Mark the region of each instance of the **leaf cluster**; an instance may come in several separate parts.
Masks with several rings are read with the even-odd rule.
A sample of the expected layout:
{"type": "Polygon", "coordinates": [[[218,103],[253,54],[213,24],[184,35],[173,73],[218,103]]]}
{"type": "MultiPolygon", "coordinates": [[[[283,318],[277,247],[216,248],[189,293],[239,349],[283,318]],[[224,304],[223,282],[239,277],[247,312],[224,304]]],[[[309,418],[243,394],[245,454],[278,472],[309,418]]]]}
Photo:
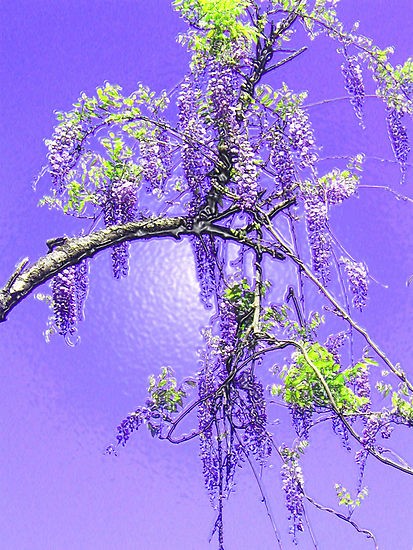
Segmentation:
{"type": "Polygon", "coordinates": [[[285,373],[283,396],[286,403],[307,409],[332,408],[332,404],[324,386],[323,380],[328,387],[340,412],[348,414],[356,414],[368,402],[367,398],[357,396],[349,386],[349,382],[355,379],[366,364],[364,361],[344,370],[336,363],[332,354],[328,352],[326,348],[317,343],[306,346],[306,358],[303,353],[297,352],[293,363],[285,373]],[[318,374],[322,375],[322,381],[318,374]]]}

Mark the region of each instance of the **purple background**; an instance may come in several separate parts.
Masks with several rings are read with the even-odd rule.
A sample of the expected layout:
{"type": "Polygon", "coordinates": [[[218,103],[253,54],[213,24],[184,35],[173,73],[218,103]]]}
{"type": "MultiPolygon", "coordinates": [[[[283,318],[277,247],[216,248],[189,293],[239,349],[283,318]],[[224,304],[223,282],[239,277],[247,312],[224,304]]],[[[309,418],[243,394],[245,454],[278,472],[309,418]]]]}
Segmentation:
{"type": "MultiPolygon", "coordinates": [[[[148,374],[170,364],[180,377],[197,371],[197,350],[202,344],[199,330],[209,318],[200,305],[189,244],[166,241],[139,243],[133,246],[130,278],[119,283],[111,278],[109,255],[104,253],[92,261],[91,288],[86,308],[86,321],[80,326],[81,344],[70,349],[56,336],[48,346],[42,338],[48,312],[46,306],[30,297],[10,314],[9,320],[0,327],[0,355],[2,365],[0,439],[1,546],[10,550],[98,549],[208,549],[208,538],[214,516],[203,486],[197,441],[176,447],[152,439],[145,431],[134,437],[118,457],[103,455],[104,448],[113,441],[117,422],[144,400],[148,374]]],[[[185,72],[188,57],[174,38],[184,27],[167,0],[138,1],[134,0],[18,0],[2,3],[1,72],[1,188],[0,279],[3,284],[17,261],[28,255],[33,260],[46,252],[45,239],[75,231],[74,221],[35,205],[48,186],[45,177],[34,194],[30,184],[46,160],[43,139],[51,135],[54,122],[53,109],[68,110],[81,91],[91,94],[104,80],[122,85],[127,94],[141,81],[157,90],[173,88],[185,72]]],[[[383,191],[361,190],[359,196],[332,214],[336,233],[357,259],[366,259],[372,275],[389,288],[372,283],[370,305],[360,319],[393,360],[399,362],[413,376],[411,336],[413,288],[406,288],[405,281],[413,273],[411,204],[397,201],[383,191]]],[[[413,543],[413,486],[411,478],[372,462],[365,479],[371,493],[356,519],[376,533],[381,549],[411,550],[413,543]]],[[[361,131],[347,101],[313,108],[311,112],[323,156],[364,152],[373,156],[393,158],[386,136],[383,107],[374,99],[366,105],[367,132],[361,131]]],[[[396,45],[395,62],[403,62],[412,52],[413,5],[410,0],[387,1],[383,0],[347,0],[339,10],[345,20],[361,19],[361,32],[374,38],[379,46],[396,45]]],[[[247,466],[239,474],[238,488],[225,509],[227,550],[276,547],[257,487],[247,466]]],[[[275,87],[285,80],[293,89],[311,89],[310,102],[344,95],[336,46],[322,39],[311,44],[312,50],[270,77],[275,87]]],[[[317,431],[304,461],[307,491],[324,503],[334,504],[334,481],[352,488],[358,475],[352,461],[328,427],[317,431]]],[[[308,512],[321,550],[371,548],[371,544],[349,526],[312,509],[308,512]]],[[[287,532],[278,467],[265,475],[265,485],[286,548],[293,548],[287,532]]],[[[398,170],[394,165],[368,161],[364,184],[398,186],[398,170]]],[[[404,441],[395,436],[393,446],[412,460],[411,437],[404,431],[404,441]]],[[[302,548],[312,548],[309,539],[303,536],[302,548]]],[[[409,194],[412,173],[402,191],[409,194]]]]}

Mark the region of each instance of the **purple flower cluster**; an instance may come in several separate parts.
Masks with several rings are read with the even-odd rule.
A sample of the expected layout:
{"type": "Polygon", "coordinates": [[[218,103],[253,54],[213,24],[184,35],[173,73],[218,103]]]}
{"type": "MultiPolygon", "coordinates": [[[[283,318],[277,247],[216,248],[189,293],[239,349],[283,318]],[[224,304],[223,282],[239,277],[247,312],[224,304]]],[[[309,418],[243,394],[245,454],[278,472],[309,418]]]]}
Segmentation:
{"type": "Polygon", "coordinates": [[[207,175],[211,170],[213,166],[211,160],[204,154],[208,149],[209,140],[206,128],[199,113],[201,96],[201,90],[197,83],[195,75],[191,74],[186,76],[181,85],[177,101],[178,111],[179,129],[182,133],[184,138],[181,150],[183,171],[187,182],[195,197],[192,214],[196,214],[196,209],[204,200],[211,186],[209,179],[207,175]]]}
{"type": "Polygon", "coordinates": [[[380,433],[382,438],[384,439],[388,439],[390,438],[394,428],[391,423],[393,419],[393,415],[386,409],[385,409],[381,411],[380,418],[381,424],[380,433]]]}
{"type": "Polygon", "coordinates": [[[234,107],[237,100],[237,91],[239,88],[239,77],[233,68],[226,66],[219,62],[211,63],[209,74],[207,89],[207,96],[209,100],[210,112],[211,119],[215,127],[230,133],[233,128],[237,126],[234,107]]]}
{"type": "Polygon", "coordinates": [[[267,135],[266,143],[270,151],[270,155],[269,159],[271,164],[275,171],[277,184],[281,187],[282,190],[288,190],[292,185],[295,179],[295,172],[293,159],[285,138],[281,130],[277,129],[272,129],[267,135]]]}
{"type": "Polygon", "coordinates": [[[198,393],[201,400],[198,407],[198,417],[200,436],[200,456],[203,466],[203,471],[205,486],[210,497],[211,502],[214,506],[219,486],[219,459],[218,455],[217,442],[213,432],[218,406],[215,395],[217,387],[217,378],[222,370],[222,364],[216,357],[214,346],[210,346],[210,333],[206,334],[207,340],[206,350],[202,353],[202,368],[198,375],[198,393]],[[217,366],[219,372],[215,372],[217,366]]]}
{"type": "Polygon", "coordinates": [[[362,433],[361,442],[363,446],[366,450],[374,446],[375,441],[381,425],[380,418],[378,415],[370,414],[365,423],[362,433]]]}
{"type": "Polygon", "coordinates": [[[350,284],[350,289],[353,295],[353,306],[361,311],[367,302],[368,284],[368,274],[366,266],[362,261],[358,263],[342,256],[341,261],[343,265],[350,284]]]}
{"type": "Polygon", "coordinates": [[[303,494],[304,481],[301,468],[295,453],[290,452],[286,457],[284,462],[281,468],[282,486],[285,496],[286,506],[289,513],[289,519],[292,524],[290,528],[290,533],[293,537],[294,542],[296,542],[297,531],[303,531],[304,529],[303,521],[304,511],[303,501],[304,493],[303,494]]]}
{"type": "Polygon", "coordinates": [[[220,309],[220,328],[221,338],[220,355],[223,360],[228,359],[235,350],[236,340],[238,325],[236,311],[235,307],[228,299],[224,298],[220,303],[219,307],[220,309]]]}
{"type": "Polygon", "coordinates": [[[343,173],[337,170],[334,170],[321,180],[325,183],[325,193],[327,201],[331,205],[339,204],[353,195],[356,191],[358,181],[356,177],[350,174],[347,178],[343,173]]]}
{"type": "Polygon", "coordinates": [[[236,159],[233,165],[233,181],[235,185],[235,191],[239,198],[238,203],[243,210],[253,207],[257,199],[258,185],[258,172],[257,167],[254,161],[255,155],[248,136],[247,130],[245,127],[242,132],[241,128],[234,136],[232,142],[231,149],[234,153],[236,159]]]}
{"type": "Polygon", "coordinates": [[[232,166],[231,177],[235,192],[239,198],[239,204],[242,209],[247,209],[253,206],[257,197],[258,175],[257,167],[255,163],[255,154],[250,142],[247,126],[237,121],[236,108],[238,99],[237,92],[239,88],[239,75],[233,67],[226,66],[219,62],[214,62],[210,68],[207,89],[209,112],[208,116],[217,134],[218,141],[224,140],[228,145],[228,149],[234,161],[232,166]]]}
{"type": "MultiPolygon", "coordinates": [[[[355,391],[357,396],[366,398],[370,399],[370,394],[371,392],[369,376],[369,370],[368,366],[363,366],[359,371],[354,381],[355,391]]],[[[368,407],[367,403],[364,407],[368,407]]]]}
{"type": "Polygon", "coordinates": [[[402,182],[404,182],[405,177],[407,160],[410,149],[406,127],[401,122],[405,114],[395,109],[389,109],[386,117],[388,132],[391,144],[395,157],[399,164],[402,176],[402,182]]]}
{"type": "Polygon", "coordinates": [[[345,344],[348,339],[348,333],[344,331],[338,333],[333,335],[329,335],[324,345],[328,352],[332,354],[333,357],[336,364],[340,364],[341,360],[339,352],[339,349],[345,344]]]}
{"type": "Polygon", "coordinates": [[[195,259],[196,269],[198,279],[200,286],[200,292],[201,300],[206,307],[211,307],[211,299],[216,288],[216,274],[215,276],[217,250],[216,245],[212,237],[206,236],[200,237],[194,236],[191,241],[195,259]]]}
{"type": "Polygon", "coordinates": [[[237,89],[237,79],[236,81],[234,70],[218,62],[211,64],[209,72],[207,91],[207,96],[209,96],[209,102],[211,110],[211,117],[216,124],[222,124],[227,121],[228,117],[233,115],[231,113],[236,97],[235,92],[237,89]]]}
{"type": "Polygon", "coordinates": [[[312,425],[312,421],[313,411],[311,408],[306,408],[300,407],[296,405],[290,405],[289,409],[292,419],[293,425],[297,435],[301,439],[308,440],[309,436],[309,431],[312,425]]]}
{"type": "Polygon", "coordinates": [[[289,131],[292,149],[297,153],[301,168],[313,168],[319,158],[316,151],[314,135],[308,115],[301,109],[297,108],[294,112],[289,121],[289,131]]]}
{"type": "Polygon", "coordinates": [[[312,257],[312,265],[317,276],[323,284],[327,284],[330,279],[330,266],[329,268],[331,253],[331,237],[328,225],[328,207],[326,202],[322,201],[318,195],[314,194],[306,194],[304,201],[308,236],[312,257]]]}
{"type": "Polygon", "coordinates": [[[132,433],[138,430],[141,425],[148,422],[151,417],[151,412],[149,408],[145,406],[141,407],[138,407],[134,412],[129,414],[117,427],[117,445],[125,446],[130,437],[132,433]]]}
{"type": "Polygon", "coordinates": [[[351,450],[349,438],[349,432],[347,428],[341,419],[341,418],[335,415],[332,420],[332,426],[334,433],[340,436],[342,441],[343,446],[346,450],[350,451],[351,450]]]}
{"type": "Polygon", "coordinates": [[[51,140],[44,140],[49,151],[47,156],[49,164],[49,171],[51,175],[53,187],[60,196],[64,191],[67,178],[70,172],[78,160],[83,150],[83,141],[85,133],[79,125],[73,120],[69,118],[60,123],[55,129],[51,140]]]}
{"type": "Polygon", "coordinates": [[[362,448],[355,453],[355,461],[363,467],[367,458],[369,449],[374,448],[378,433],[384,439],[390,438],[393,430],[392,421],[397,421],[395,416],[386,409],[384,409],[380,412],[371,414],[365,419],[361,439],[362,448]]]}
{"type": "Polygon", "coordinates": [[[363,107],[365,99],[365,93],[362,70],[360,65],[357,61],[357,56],[346,56],[345,61],[341,66],[342,73],[345,80],[345,87],[350,96],[350,101],[356,115],[362,125],[363,115],[363,107]]]}
{"type": "MultiPolygon", "coordinates": [[[[124,180],[110,183],[105,193],[103,206],[105,226],[109,226],[128,223],[135,218],[136,195],[137,188],[135,180],[124,180]]],[[[113,273],[115,278],[126,277],[128,273],[129,243],[122,243],[115,245],[112,249],[112,259],[113,273]]]]}
{"type": "Polygon", "coordinates": [[[165,184],[167,180],[170,176],[172,171],[172,150],[171,141],[168,132],[162,129],[149,138],[140,141],[140,148],[141,164],[143,168],[143,177],[149,184],[151,189],[157,189],[164,190],[165,184]]]}
{"type": "Polygon", "coordinates": [[[56,275],[51,282],[54,317],[54,324],[58,333],[66,337],[73,335],[76,331],[77,323],[83,319],[84,303],[87,295],[88,287],[88,260],[83,260],[78,264],[65,269],[56,275]]]}
{"type": "Polygon", "coordinates": [[[236,386],[238,390],[243,392],[245,396],[245,405],[239,413],[243,418],[243,423],[245,427],[243,442],[247,450],[257,457],[258,461],[262,464],[267,460],[270,455],[272,450],[270,437],[267,428],[267,409],[263,385],[257,378],[252,369],[248,369],[240,374],[237,378],[236,382],[236,386]]]}

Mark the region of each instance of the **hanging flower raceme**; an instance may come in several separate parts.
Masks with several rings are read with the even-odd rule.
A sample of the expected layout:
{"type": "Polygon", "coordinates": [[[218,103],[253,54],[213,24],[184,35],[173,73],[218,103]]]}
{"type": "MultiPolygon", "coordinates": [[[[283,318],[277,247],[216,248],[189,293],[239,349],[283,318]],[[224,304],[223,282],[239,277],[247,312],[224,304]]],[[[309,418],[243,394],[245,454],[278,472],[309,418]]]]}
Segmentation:
{"type": "Polygon", "coordinates": [[[353,295],[353,306],[361,311],[367,303],[368,283],[368,274],[366,266],[364,262],[356,262],[347,258],[342,257],[340,260],[344,266],[344,268],[350,284],[350,289],[353,295]]]}
{"type": "Polygon", "coordinates": [[[204,200],[211,186],[209,179],[207,175],[213,167],[211,160],[206,154],[208,150],[209,139],[205,124],[199,113],[200,107],[201,89],[200,89],[195,75],[191,74],[185,77],[181,85],[177,101],[179,125],[179,129],[183,135],[183,141],[181,149],[182,162],[182,166],[185,179],[194,196],[190,209],[190,214],[195,214],[197,209],[204,200]]]}
{"type": "Polygon", "coordinates": [[[346,342],[349,338],[349,333],[342,331],[333,335],[329,335],[324,345],[328,352],[333,356],[334,360],[337,364],[341,364],[341,360],[339,350],[346,342]]]}
{"type": "Polygon", "coordinates": [[[83,320],[84,310],[84,305],[88,289],[88,260],[83,260],[79,264],[66,268],[55,276],[51,281],[52,295],[52,304],[54,315],[54,325],[58,333],[66,337],[69,337],[76,333],[78,321],[83,320]]]}
{"type": "Polygon", "coordinates": [[[309,431],[313,424],[312,425],[313,412],[314,412],[312,407],[301,407],[293,404],[289,406],[289,410],[291,415],[292,422],[297,435],[301,439],[308,440],[309,436],[309,431]]]}
{"type": "Polygon", "coordinates": [[[289,125],[288,125],[292,148],[298,156],[300,168],[313,168],[318,160],[318,156],[316,151],[314,135],[310,121],[308,116],[301,108],[297,108],[289,119],[289,125]]]}
{"type": "Polygon", "coordinates": [[[360,65],[357,61],[357,56],[346,56],[345,61],[341,66],[341,70],[345,80],[345,87],[350,96],[350,102],[358,119],[360,120],[360,123],[363,127],[363,107],[365,99],[365,92],[363,80],[362,70],[360,65]]]}
{"type": "Polygon", "coordinates": [[[237,126],[234,109],[235,104],[237,100],[237,91],[239,88],[239,75],[235,72],[235,68],[226,66],[219,62],[213,62],[208,74],[207,95],[211,121],[217,129],[221,129],[225,127],[225,131],[230,135],[234,129],[234,125],[237,126]]]}
{"type": "MultiPolygon", "coordinates": [[[[135,215],[137,184],[133,179],[128,180],[110,182],[105,194],[103,207],[105,226],[109,226],[128,223],[134,219],[135,215]]],[[[128,273],[129,243],[124,242],[113,246],[112,251],[112,259],[113,273],[115,278],[126,277],[128,273]]]]}
{"type": "Polygon", "coordinates": [[[242,410],[239,412],[245,427],[243,442],[247,450],[255,456],[261,464],[264,464],[270,455],[272,450],[270,435],[267,430],[267,408],[263,385],[257,378],[251,367],[239,375],[236,380],[236,387],[238,391],[243,393],[244,397],[242,410]]]}
{"type": "Polygon", "coordinates": [[[284,462],[281,468],[282,486],[284,492],[286,505],[289,515],[289,519],[291,523],[290,532],[296,542],[297,531],[304,531],[303,521],[304,511],[303,500],[304,496],[303,489],[304,481],[301,467],[298,461],[298,452],[287,449],[282,447],[281,452],[284,457],[284,462]]]}
{"type": "Polygon", "coordinates": [[[65,189],[68,176],[80,157],[83,151],[83,140],[88,128],[82,128],[81,124],[73,117],[68,117],[56,127],[53,134],[52,139],[44,141],[49,151],[47,156],[49,164],[49,170],[52,180],[53,188],[58,195],[61,195],[65,189]]]}
{"type": "Polygon", "coordinates": [[[256,201],[258,192],[258,173],[257,166],[255,162],[255,154],[249,140],[248,132],[246,128],[240,128],[233,138],[231,149],[234,153],[235,160],[233,164],[233,180],[235,188],[235,192],[238,196],[238,202],[242,210],[248,209],[253,207],[256,201]]]}
{"type": "Polygon", "coordinates": [[[200,285],[200,296],[203,303],[208,309],[212,306],[211,299],[216,288],[216,276],[215,272],[216,268],[216,261],[217,247],[212,237],[204,236],[202,237],[194,236],[191,240],[193,251],[194,251],[197,277],[200,285]]]}
{"type": "Polygon", "coordinates": [[[200,457],[202,461],[205,486],[209,494],[211,502],[214,506],[219,486],[220,468],[217,445],[217,439],[214,435],[214,431],[217,423],[217,414],[219,407],[219,402],[216,397],[215,393],[219,385],[225,378],[225,374],[223,364],[221,360],[217,355],[217,338],[213,337],[210,330],[205,330],[204,335],[206,342],[206,347],[201,356],[201,369],[198,375],[198,392],[200,400],[198,408],[198,420],[200,436],[200,457]]]}
{"type": "Polygon", "coordinates": [[[266,142],[270,152],[269,160],[275,172],[276,181],[282,190],[288,190],[292,185],[295,179],[295,170],[292,155],[286,139],[281,129],[273,128],[267,133],[266,142]]]}
{"type": "Polygon", "coordinates": [[[328,208],[327,203],[322,200],[316,193],[307,193],[304,198],[304,202],[308,237],[311,250],[313,268],[318,278],[326,285],[330,279],[330,269],[331,247],[332,245],[330,232],[328,226],[328,208]]]}
{"type": "Polygon", "coordinates": [[[169,135],[166,130],[161,129],[160,131],[155,131],[144,140],[140,140],[140,149],[141,165],[143,169],[142,176],[148,182],[151,189],[163,191],[167,180],[170,176],[172,171],[172,147],[169,135]]]}
{"type": "Polygon", "coordinates": [[[221,339],[220,354],[223,360],[228,359],[235,350],[237,332],[238,326],[236,309],[233,304],[229,299],[225,298],[220,302],[220,327],[221,339]]]}
{"type": "Polygon", "coordinates": [[[395,109],[389,109],[386,118],[388,131],[392,148],[396,159],[400,166],[402,184],[404,182],[405,178],[407,160],[410,149],[406,127],[401,122],[405,114],[395,109]]]}

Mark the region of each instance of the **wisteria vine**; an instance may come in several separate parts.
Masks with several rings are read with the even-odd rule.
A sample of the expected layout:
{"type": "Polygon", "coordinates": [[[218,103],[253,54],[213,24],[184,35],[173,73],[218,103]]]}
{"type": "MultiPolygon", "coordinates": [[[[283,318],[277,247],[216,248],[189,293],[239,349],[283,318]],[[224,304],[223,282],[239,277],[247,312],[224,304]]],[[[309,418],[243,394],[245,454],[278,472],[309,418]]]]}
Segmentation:
{"type": "Polygon", "coordinates": [[[234,489],[237,467],[250,465],[255,475],[280,549],[281,541],[260,477],[255,474],[255,465],[263,469],[268,465],[278,465],[292,540],[299,545],[302,532],[311,531],[305,512],[308,503],[344,521],[378,545],[373,534],[354,520],[355,511],[367,494],[363,479],[367,461],[375,459],[406,474],[413,474],[413,466],[383,445],[399,426],[413,428],[413,385],[400,365],[393,363],[358,322],[354,314],[367,306],[370,278],[367,265],[344,250],[331,231],[331,211],[357,194],[365,158],[359,151],[344,164],[325,170],[307,104],[307,92],[293,92],[286,83],[274,87],[276,69],[302,55],[309,45],[295,44],[295,30],[300,25],[311,39],[322,35],[337,42],[344,88],[359,123],[364,128],[364,106],[369,96],[383,101],[390,143],[404,183],[408,180],[410,144],[405,118],[413,112],[413,59],[395,68],[389,63],[390,49],[379,50],[368,37],[344,29],[332,1],[274,0],[173,0],[173,6],[189,29],[178,38],[191,54],[189,70],[176,87],[177,124],[170,122],[165,114],[172,96],[157,94],[143,85],[126,97],[120,87],[105,83],[92,98],[83,94],[69,113],[60,113],[55,131],[46,143],[51,192],[41,202],[79,219],[85,225],[77,237],[48,240],[49,254],[33,266],[21,264],[0,292],[1,319],[38,284],[50,279],[52,319],[49,333],[57,332],[71,343],[81,319],[89,282],[89,259],[102,249],[111,247],[114,278],[127,277],[130,240],[155,236],[187,237],[192,246],[202,302],[212,313],[210,325],[203,329],[204,342],[198,372],[178,383],[170,366],[150,378],[147,401],[118,424],[116,441],[107,451],[116,454],[144,424],[153,436],[176,443],[198,438],[205,485],[216,514],[214,529],[220,550],[225,546],[223,508],[234,489]],[[353,460],[359,472],[355,499],[341,484],[335,484],[339,504],[348,512],[322,505],[306,493],[305,470],[300,462],[317,426],[328,421],[347,449],[356,449],[353,460]],[[277,415],[278,406],[289,412],[293,434],[289,445],[276,443],[270,419],[277,415]],[[289,263],[294,273],[286,289],[277,288],[277,263],[289,263]],[[305,296],[317,295],[322,302],[320,313],[311,312],[305,296]],[[178,435],[182,420],[191,415],[195,423],[192,431],[178,435]],[[274,287],[285,299],[277,302],[272,299],[274,287]],[[330,322],[335,328],[325,337],[330,322]]]}

